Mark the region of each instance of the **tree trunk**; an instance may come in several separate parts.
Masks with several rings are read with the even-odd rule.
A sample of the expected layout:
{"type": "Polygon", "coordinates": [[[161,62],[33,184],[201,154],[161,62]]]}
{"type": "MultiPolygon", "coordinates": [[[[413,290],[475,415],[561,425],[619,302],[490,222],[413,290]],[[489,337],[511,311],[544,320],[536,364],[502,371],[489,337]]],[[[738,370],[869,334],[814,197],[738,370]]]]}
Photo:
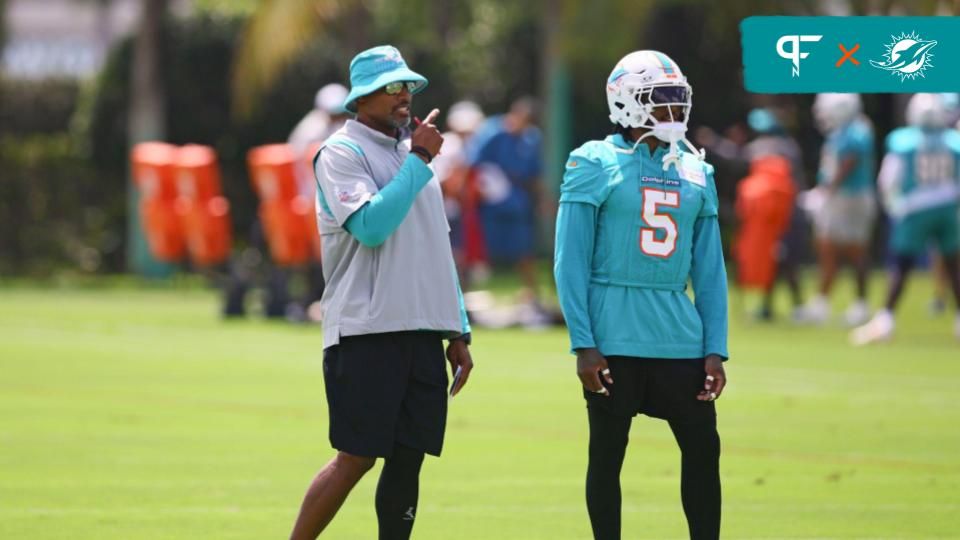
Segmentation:
{"type": "MultiPolygon", "coordinates": [[[[128,115],[128,151],[137,143],[153,140],[163,140],[166,134],[165,117],[165,91],[161,70],[161,54],[163,42],[163,19],[169,0],[143,0],[138,32],[134,42],[131,70],[131,90],[128,115]]],[[[150,255],[142,229],[138,206],[139,194],[131,179],[128,190],[128,214],[127,257],[128,269],[145,275],[156,276],[168,275],[171,270],[169,266],[158,262],[150,255]]]]}
{"type": "Polygon", "coordinates": [[[168,0],[144,0],[138,32],[135,41],[131,75],[132,79],[129,118],[129,138],[131,145],[148,140],[162,140],[165,135],[165,95],[161,73],[161,61],[163,16],[166,11],[168,0]]]}

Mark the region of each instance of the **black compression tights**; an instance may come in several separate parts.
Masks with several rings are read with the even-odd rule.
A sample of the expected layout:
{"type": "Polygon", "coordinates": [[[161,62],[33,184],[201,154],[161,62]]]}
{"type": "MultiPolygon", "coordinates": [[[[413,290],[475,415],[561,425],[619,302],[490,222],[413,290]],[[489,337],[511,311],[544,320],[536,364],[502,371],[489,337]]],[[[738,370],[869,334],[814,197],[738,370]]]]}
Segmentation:
{"type": "MultiPolygon", "coordinates": [[[[682,452],[681,492],[682,501],[689,528],[690,538],[694,540],[713,540],[719,538],[721,499],[719,471],[720,443],[714,420],[707,423],[683,424],[671,422],[670,426],[682,452]]],[[[622,418],[588,408],[590,428],[589,459],[586,486],[587,505],[595,540],[619,540],[621,536],[621,503],[620,474],[628,440],[631,418],[622,418]]]]}
{"type": "Polygon", "coordinates": [[[424,452],[400,445],[396,445],[391,457],[386,458],[380,475],[375,498],[375,503],[379,532],[379,540],[405,540],[410,538],[417,509],[420,470],[424,457],[424,452]]]}

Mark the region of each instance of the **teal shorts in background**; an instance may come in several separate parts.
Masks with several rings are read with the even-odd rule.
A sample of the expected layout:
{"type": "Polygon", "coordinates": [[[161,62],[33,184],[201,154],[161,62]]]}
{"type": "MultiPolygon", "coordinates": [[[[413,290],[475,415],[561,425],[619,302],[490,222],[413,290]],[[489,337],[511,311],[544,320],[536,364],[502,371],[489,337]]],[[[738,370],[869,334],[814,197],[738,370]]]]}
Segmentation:
{"type": "Polygon", "coordinates": [[[957,205],[947,205],[914,213],[905,217],[894,225],[891,245],[895,254],[902,255],[917,255],[923,253],[931,245],[943,254],[956,253],[960,247],[960,222],[957,205]]]}

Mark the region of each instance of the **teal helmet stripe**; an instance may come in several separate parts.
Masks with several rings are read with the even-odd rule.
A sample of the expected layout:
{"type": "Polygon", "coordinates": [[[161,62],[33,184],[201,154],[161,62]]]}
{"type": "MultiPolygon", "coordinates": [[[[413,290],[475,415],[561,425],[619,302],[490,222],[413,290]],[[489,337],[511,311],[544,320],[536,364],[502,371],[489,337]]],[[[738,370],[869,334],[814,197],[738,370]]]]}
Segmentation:
{"type": "Polygon", "coordinates": [[[612,84],[614,82],[619,78],[628,72],[622,67],[618,67],[610,76],[608,80],[608,84],[612,84]]]}
{"type": "Polygon", "coordinates": [[[665,74],[674,74],[674,68],[672,63],[669,58],[664,55],[658,51],[653,51],[654,54],[663,66],[665,74]]]}

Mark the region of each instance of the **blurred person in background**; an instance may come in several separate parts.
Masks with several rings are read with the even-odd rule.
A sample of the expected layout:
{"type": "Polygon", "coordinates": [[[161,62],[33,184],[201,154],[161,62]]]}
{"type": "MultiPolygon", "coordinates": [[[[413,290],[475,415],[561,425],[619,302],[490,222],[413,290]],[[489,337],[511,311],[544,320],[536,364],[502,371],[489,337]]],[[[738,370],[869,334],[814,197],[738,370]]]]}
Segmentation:
{"type": "Polygon", "coordinates": [[[894,256],[894,268],[884,307],[868,323],[851,332],[851,340],[856,346],[891,339],[895,329],[894,313],[909,275],[917,259],[932,244],[940,254],[958,311],[954,327],[955,335],[960,339],[960,266],[957,261],[960,248],[960,223],[958,217],[960,194],[960,132],[947,127],[948,110],[940,95],[920,93],[910,99],[906,113],[908,126],[895,130],[889,134],[886,141],[887,153],[884,157],[878,179],[884,207],[894,221],[891,245],[894,256]]]}
{"type": "Polygon", "coordinates": [[[330,83],[321,88],[315,95],[314,108],[301,119],[290,134],[287,141],[297,159],[295,172],[301,193],[312,201],[315,197],[316,185],[311,163],[317,149],[328,137],[341,128],[349,116],[342,107],[349,90],[339,83],[330,83]]]}
{"type": "Polygon", "coordinates": [[[495,263],[515,264],[524,285],[524,303],[531,308],[524,323],[531,326],[546,324],[550,318],[539,302],[536,271],[536,224],[538,211],[546,202],[541,178],[542,170],[542,139],[540,130],[535,125],[537,118],[537,103],[532,97],[516,99],[507,113],[489,118],[479,129],[468,146],[468,163],[476,171],[481,198],[479,209],[488,256],[495,263]]]}
{"type": "Polygon", "coordinates": [[[466,382],[473,365],[469,349],[470,331],[454,266],[440,184],[428,165],[440,150],[444,140],[433,123],[439,113],[435,108],[411,134],[413,96],[427,87],[427,79],[409,69],[396,47],[378,46],[359,53],[350,64],[351,88],[343,107],[357,116],[325,141],[315,160],[319,228],[323,236],[324,273],[328,284],[323,297],[324,382],[329,412],[329,437],[338,454],[317,474],[306,494],[290,538],[313,539],[328,525],[356,483],[372,468],[377,458],[385,459],[374,498],[380,539],[409,539],[417,512],[420,472],[425,453],[439,456],[444,440],[448,400],[443,340],[450,340],[445,355],[457,373],[450,394],[455,395],[466,382]]]}
{"type": "Polygon", "coordinates": [[[566,320],[587,407],[590,434],[586,486],[587,507],[595,540],[621,539],[621,472],[633,416],[640,414],[667,420],[682,454],[681,496],[691,539],[719,539],[721,515],[720,450],[715,404],[726,383],[723,361],[727,358],[727,281],[717,217],[718,203],[712,168],[686,138],[693,92],[676,63],[661,52],[646,50],[629,54],[618,63],[607,80],[606,91],[614,133],[603,140],[590,141],[570,154],[562,183],[556,235],[555,272],[559,298],[566,320]],[[692,283],[695,301],[685,293],[688,280],[692,283]]]}
{"type": "Polygon", "coordinates": [[[478,262],[474,254],[476,249],[473,245],[477,241],[472,237],[480,232],[473,184],[470,177],[471,171],[467,163],[466,147],[474,133],[484,121],[484,115],[480,107],[472,101],[461,101],[452,105],[446,117],[447,132],[443,133],[444,141],[443,151],[434,159],[432,164],[443,190],[445,211],[451,230],[450,236],[455,260],[462,284],[467,287],[466,279],[471,275],[470,267],[478,262]]]}
{"type": "MultiPolygon", "coordinates": [[[[316,185],[311,163],[320,145],[333,133],[342,127],[349,116],[342,106],[348,92],[344,86],[338,83],[330,83],[321,88],[315,95],[314,106],[298,123],[288,138],[288,143],[295,157],[294,170],[300,194],[311,201],[316,201],[316,185]]],[[[297,319],[308,319],[317,322],[322,318],[322,312],[319,302],[322,296],[325,283],[323,278],[322,261],[316,260],[307,265],[307,292],[301,303],[302,311],[288,308],[288,318],[297,319]]]]}
{"type": "MultiPolygon", "coordinates": [[[[300,322],[307,320],[320,321],[321,315],[318,302],[322,296],[325,285],[321,261],[315,260],[306,265],[307,292],[300,301],[291,301],[289,287],[291,270],[274,264],[269,255],[269,247],[259,216],[250,232],[250,246],[231,263],[231,276],[224,293],[224,315],[231,317],[245,316],[245,298],[258,272],[256,267],[265,266],[263,271],[266,275],[264,306],[265,315],[274,318],[284,317],[291,321],[300,322]]],[[[316,186],[311,163],[319,145],[332,133],[343,125],[346,115],[341,106],[348,92],[342,85],[334,83],[325,86],[316,93],[314,106],[297,125],[288,138],[288,144],[294,156],[293,168],[298,192],[308,201],[315,201],[316,186]]]]}
{"type": "MultiPolygon", "coordinates": [[[[782,209],[786,229],[779,232],[772,254],[776,261],[775,279],[784,279],[790,292],[794,319],[799,317],[803,301],[799,273],[799,266],[807,239],[806,224],[801,212],[796,211],[796,194],[805,188],[802,153],[798,142],[786,132],[776,111],[770,108],[757,108],[750,111],[747,118],[749,127],[757,136],[744,148],[744,157],[752,166],[759,160],[771,156],[786,159],[786,179],[790,181],[791,187],[781,182],[772,187],[776,193],[790,194],[789,207],[782,209]]],[[[773,281],[766,288],[763,303],[757,315],[760,320],[770,320],[774,318],[773,303],[773,281]]],[[[779,222],[780,218],[769,216],[779,222]]]]}
{"type": "Polygon", "coordinates": [[[874,166],[873,129],[868,119],[861,114],[862,105],[859,94],[826,93],[817,95],[813,108],[814,117],[818,127],[825,137],[818,174],[818,187],[806,196],[806,206],[814,215],[814,226],[820,273],[817,295],[804,306],[800,318],[801,322],[824,323],[831,318],[829,296],[833,288],[841,257],[852,264],[855,273],[856,299],[845,312],[844,319],[847,325],[853,326],[864,323],[870,316],[867,294],[869,272],[868,257],[869,243],[877,212],[874,188],[874,166]]]}
{"type": "MultiPolygon", "coordinates": [[[[695,141],[721,161],[741,162],[746,159],[744,155],[746,145],[749,140],[749,133],[740,122],[736,122],[725,129],[721,135],[708,126],[700,126],[695,131],[695,141]]],[[[743,162],[738,164],[743,167],[743,162]]]]}
{"type": "Polygon", "coordinates": [[[719,220],[722,230],[732,229],[737,220],[735,205],[738,182],[750,173],[750,163],[746,156],[746,146],[750,139],[750,130],[740,121],[736,121],[718,133],[708,126],[700,126],[694,130],[694,142],[704,148],[710,156],[711,162],[715,169],[714,175],[719,199],[719,220]]]}
{"type": "Polygon", "coordinates": [[[737,263],[738,282],[741,287],[759,289],[763,294],[763,303],[756,317],[761,320],[773,320],[773,291],[781,258],[783,239],[791,223],[796,190],[791,175],[791,165],[785,158],[774,155],[765,155],[751,161],[751,174],[738,183],[736,205],[739,226],[733,252],[737,263]]]}
{"type": "MultiPolygon", "coordinates": [[[[930,303],[929,310],[931,315],[938,316],[946,311],[949,281],[945,267],[939,253],[934,250],[931,254],[931,267],[934,279],[934,296],[930,303]]],[[[939,94],[947,112],[945,125],[960,130],[960,94],[954,93],[939,94]]]]}

